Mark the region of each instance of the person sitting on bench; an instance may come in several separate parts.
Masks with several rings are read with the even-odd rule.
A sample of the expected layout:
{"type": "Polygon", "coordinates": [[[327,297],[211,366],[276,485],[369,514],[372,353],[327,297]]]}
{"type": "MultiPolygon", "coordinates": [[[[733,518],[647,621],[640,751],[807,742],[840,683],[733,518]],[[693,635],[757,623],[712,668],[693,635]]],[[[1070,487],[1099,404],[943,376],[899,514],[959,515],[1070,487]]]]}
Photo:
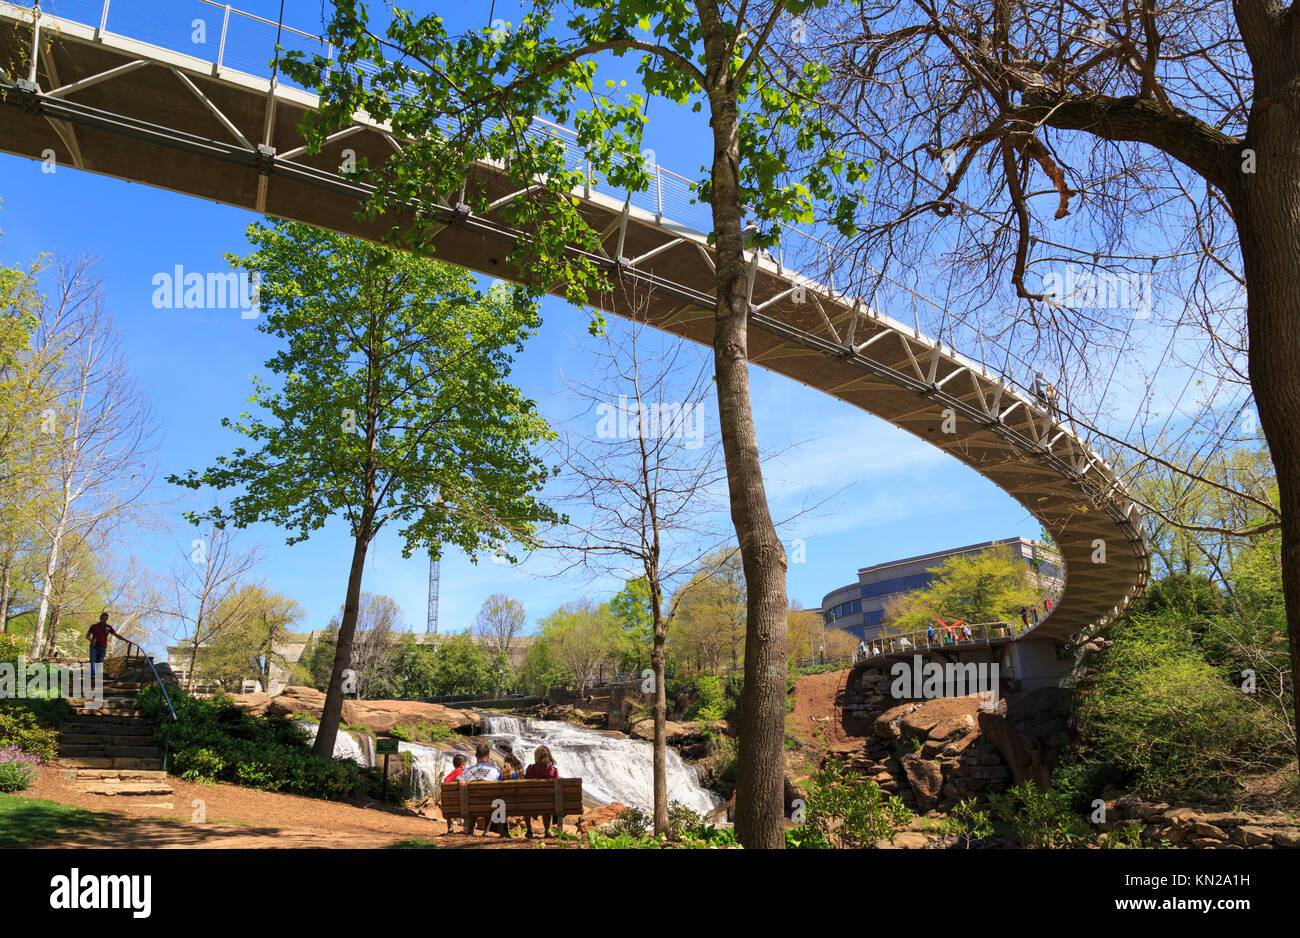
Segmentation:
{"type": "MultiPolygon", "coordinates": [[[[559,774],[553,758],[547,747],[539,746],[535,751],[533,764],[529,765],[524,776],[529,779],[559,778],[559,774]]],[[[543,815],[534,815],[525,817],[526,837],[531,839],[534,835],[532,825],[533,816],[537,817],[543,821],[543,837],[555,823],[555,814],[548,813],[543,815]]]]}
{"type": "MultiPolygon", "coordinates": [[[[501,777],[500,770],[490,761],[491,747],[485,743],[479,743],[475,748],[476,762],[465,769],[457,781],[461,785],[477,781],[499,781],[501,777]]],[[[466,832],[472,836],[477,827],[479,816],[466,818],[466,832]]],[[[490,821],[490,815],[482,815],[484,836],[488,833],[490,821]]]]}
{"type": "MultiPolygon", "coordinates": [[[[463,773],[466,764],[468,760],[464,754],[458,753],[452,759],[453,769],[444,779],[444,783],[449,783],[458,780],[463,773]]],[[[446,822],[447,826],[446,833],[450,835],[453,831],[453,820],[447,817],[446,822]]]]}

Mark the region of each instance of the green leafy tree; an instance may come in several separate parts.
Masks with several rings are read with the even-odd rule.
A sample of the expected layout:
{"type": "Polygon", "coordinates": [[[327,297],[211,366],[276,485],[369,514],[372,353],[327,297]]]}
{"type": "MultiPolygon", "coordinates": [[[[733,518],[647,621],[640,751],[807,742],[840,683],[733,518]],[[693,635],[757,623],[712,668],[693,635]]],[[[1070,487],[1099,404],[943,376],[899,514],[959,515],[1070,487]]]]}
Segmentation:
{"type": "Polygon", "coordinates": [[[490,690],[493,686],[494,678],[489,659],[480,646],[466,632],[451,637],[439,646],[434,656],[434,686],[436,695],[450,695],[480,693],[490,690]]]}
{"type": "Polygon", "coordinates": [[[301,542],[338,514],[346,519],[352,541],[352,553],[335,654],[315,752],[332,754],[341,712],[345,670],[350,663],[368,545],[387,525],[398,526],[404,556],[452,544],[471,554],[529,536],[535,522],[553,515],[531,495],[549,474],[529,448],[552,434],[529,400],[508,383],[512,353],[537,326],[536,305],[519,291],[493,290],[480,295],[468,273],[392,249],[281,221],[273,227],[249,226],[253,254],[230,261],[260,278],[261,331],[286,343],[266,366],[282,380],[278,391],[256,379],[253,399],[267,414],[222,421],[257,446],[240,447],[207,470],[169,478],[187,487],[243,488],[226,509],[207,513],[216,521],[242,526],[266,521],[289,530],[288,544],[301,542]]]}
{"type": "Polygon", "coordinates": [[[411,213],[404,243],[426,250],[449,216],[430,193],[458,194],[473,212],[488,212],[500,190],[466,178],[465,166],[489,158],[503,166],[501,184],[518,195],[496,207],[515,228],[526,231],[506,258],[520,280],[536,290],[562,291],[573,303],[593,303],[610,287],[595,259],[605,252],[571,193],[585,181],[559,141],[526,133],[537,116],[573,124],[586,166],[618,189],[644,191],[652,182],[641,147],[647,100],[634,92],[619,102],[595,93],[593,82],[602,57],[634,55],[645,93],[703,112],[698,129],[711,140],[713,159],[698,184],[699,197],[712,206],[715,283],[715,375],[730,505],[749,589],[746,690],[741,723],[741,775],[737,801],[737,828],[745,847],[783,847],[786,558],[767,505],[749,390],[746,248],[774,246],[781,221],[811,221],[819,200],[842,233],[851,231],[855,198],[836,194],[837,175],[854,187],[866,180],[869,163],[848,161],[818,111],[819,93],[829,71],[814,63],[790,73],[774,66],[766,54],[768,41],[783,19],[824,5],[823,0],[803,0],[730,8],[714,0],[536,0],[518,25],[452,36],[441,17],[394,10],[385,37],[372,33],[365,2],[337,0],[325,28],[335,56],[287,57],[285,72],[322,95],[321,109],[308,115],[305,129],[317,145],[363,112],[413,142],[375,168],[359,166],[359,177],[376,186],[369,211],[411,213]],[[757,225],[747,245],[746,215],[757,225]]]}
{"type": "Polygon", "coordinates": [[[1015,549],[1003,545],[977,553],[958,555],[927,571],[934,576],[930,584],[887,605],[885,623],[891,635],[923,630],[940,619],[949,622],[961,619],[969,623],[1009,622],[1019,621],[1019,607],[1036,605],[1040,600],[1040,591],[1034,583],[1034,573],[1015,549]]]}
{"type": "Polygon", "coordinates": [[[621,631],[608,603],[597,605],[586,598],[565,605],[539,622],[542,640],[550,645],[552,656],[572,678],[580,694],[585,693],[586,687],[595,680],[602,666],[612,662],[618,651],[621,631]]]}
{"type": "Polygon", "coordinates": [[[257,680],[265,692],[270,689],[272,668],[285,668],[288,663],[284,653],[288,637],[305,612],[296,601],[256,585],[247,585],[237,589],[236,594],[222,601],[233,609],[232,615],[219,608],[216,614],[218,618],[230,618],[230,625],[205,648],[200,650],[199,661],[204,674],[226,686],[238,687],[244,679],[257,680]]]}
{"type": "Polygon", "coordinates": [[[653,637],[653,614],[650,588],[645,576],[626,581],[624,588],[610,600],[610,607],[620,626],[623,640],[619,661],[619,670],[638,672],[649,662],[649,650],[653,637]]]}

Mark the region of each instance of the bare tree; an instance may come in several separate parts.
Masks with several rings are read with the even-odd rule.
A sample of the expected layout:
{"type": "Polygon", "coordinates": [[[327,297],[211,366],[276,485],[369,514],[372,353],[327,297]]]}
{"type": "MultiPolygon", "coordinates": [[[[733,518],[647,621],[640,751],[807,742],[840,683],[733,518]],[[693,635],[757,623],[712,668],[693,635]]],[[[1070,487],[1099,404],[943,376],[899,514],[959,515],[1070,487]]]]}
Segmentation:
{"type": "Polygon", "coordinates": [[[235,544],[233,532],[212,522],[205,536],[194,538],[187,547],[180,548],[186,562],[171,574],[175,601],[172,614],[180,623],[181,638],[188,642],[190,659],[186,688],[194,690],[199,652],[247,614],[245,598],[250,596],[250,591],[241,589],[245,580],[261,561],[261,550],[256,547],[241,549],[235,544]]]}
{"type": "MultiPolygon", "coordinates": [[[[358,698],[366,698],[390,681],[395,671],[398,639],[396,633],[403,630],[403,616],[396,602],[387,596],[362,592],[360,596],[356,625],[351,651],[350,667],[355,672],[355,688],[358,698]]],[[[336,634],[342,620],[342,610],[330,622],[329,628],[336,634]]]]}
{"type": "Polygon", "coordinates": [[[56,283],[52,297],[43,301],[37,345],[49,351],[54,370],[50,377],[53,402],[42,413],[40,458],[44,460],[45,483],[51,494],[48,510],[35,512],[35,518],[45,537],[47,546],[42,584],[30,654],[35,659],[45,648],[45,630],[65,537],[86,535],[122,522],[152,482],[155,465],[155,425],[147,400],[132,378],[121,351],[120,339],[102,301],[101,286],[92,261],[84,257],[70,262],[60,261],[55,264],[56,283]]]}
{"type": "MultiPolygon", "coordinates": [[[[1023,384],[1038,367],[1053,374],[1078,424],[1107,415],[1110,395],[1139,397],[1129,429],[1098,437],[1136,456],[1169,460],[1191,437],[1208,435],[1210,448],[1226,445],[1252,391],[1279,481],[1280,508],[1234,479],[1229,486],[1265,510],[1254,531],[1280,527],[1293,684],[1300,678],[1300,368],[1300,293],[1300,121],[1300,4],[1271,0],[1142,0],[1081,5],[1071,0],[868,0],[811,16],[783,51],[790,59],[823,62],[836,76],[829,94],[849,153],[874,155],[878,162],[859,235],[841,242],[854,263],[843,265],[836,280],[870,297],[880,290],[917,306],[941,338],[968,349],[984,338],[1000,338],[1007,352],[999,365],[1023,384]],[[1188,380],[1162,388],[1159,378],[1169,364],[1182,365],[1188,380]],[[1182,400],[1191,393],[1204,410],[1188,418],[1182,400]],[[943,302],[927,308],[919,292],[940,292],[943,302]],[[1111,298],[1127,286],[1129,303],[1111,298]]],[[[1199,461],[1187,467],[1202,485],[1210,474],[1199,461]]]]}
{"type": "Polygon", "coordinates": [[[483,638],[490,656],[502,655],[508,660],[516,638],[522,631],[526,622],[525,610],[522,604],[504,594],[497,593],[490,596],[482,604],[474,624],[474,633],[483,638]]]}
{"type": "Polygon", "coordinates": [[[665,647],[669,628],[685,591],[698,580],[677,587],[716,545],[721,493],[710,490],[726,476],[714,422],[706,420],[706,402],[713,398],[711,361],[694,346],[651,332],[640,319],[609,325],[603,346],[592,350],[601,363],[595,379],[564,382],[585,411],[570,423],[556,448],[567,489],[563,498],[575,515],[546,539],[569,559],[564,573],[578,565],[592,573],[628,579],[643,577],[649,588],[652,639],[651,662],[654,690],[653,772],[655,833],[668,834],[666,743],[665,647]]]}

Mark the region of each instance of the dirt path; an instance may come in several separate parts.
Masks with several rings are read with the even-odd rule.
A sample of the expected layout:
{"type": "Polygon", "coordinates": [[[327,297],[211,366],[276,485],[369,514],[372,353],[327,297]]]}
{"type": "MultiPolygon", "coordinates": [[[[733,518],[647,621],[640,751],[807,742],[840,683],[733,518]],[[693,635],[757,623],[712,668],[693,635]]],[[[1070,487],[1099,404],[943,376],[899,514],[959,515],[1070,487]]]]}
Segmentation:
{"type": "Polygon", "coordinates": [[[258,791],[226,784],[203,785],[171,778],[175,793],[170,796],[127,797],[86,794],[61,778],[54,767],[42,766],[35,785],[18,795],[111,813],[111,817],[96,829],[67,831],[33,846],[56,849],[74,847],[115,848],[386,848],[400,841],[434,841],[441,848],[500,849],[533,849],[534,840],[445,834],[445,822],[386,805],[356,806],[291,795],[258,791]]]}

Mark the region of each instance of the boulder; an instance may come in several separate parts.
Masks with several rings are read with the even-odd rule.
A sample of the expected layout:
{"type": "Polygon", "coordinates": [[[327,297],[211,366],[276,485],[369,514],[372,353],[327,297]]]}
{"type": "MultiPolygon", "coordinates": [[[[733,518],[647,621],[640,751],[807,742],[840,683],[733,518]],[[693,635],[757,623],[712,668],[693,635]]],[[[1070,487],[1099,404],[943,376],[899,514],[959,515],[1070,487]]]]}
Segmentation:
{"type": "MultiPolygon", "coordinates": [[[[390,734],[397,725],[426,723],[445,725],[456,731],[467,730],[477,725],[481,718],[473,712],[417,701],[377,700],[343,700],[342,722],[365,727],[376,734],[390,734]]],[[[254,715],[285,716],[308,715],[319,719],[323,711],[325,694],[312,688],[290,685],[280,694],[273,697],[260,693],[234,696],[235,703],[254,715]]]]}
{"type": "Polygon", "coordinates": [[[917,754],[910,754],[902,757],[900,763],[915,796],[917,809],[922,812],[930,811],[937,805],[943,785],[942,771],[939,764],[931,760],[923,758],[917,754]]]}
{"type": "MultiPolygon", "coordinates": [[[[693,723],[680,723],[672,721],[665,721],[665,728],[666,742],[670,745],[677,745],[688,741],[699,734],[698,725],[693,723]]],[[[636,738],[652,742],[654,738],[654,718],[643,718],[633,724],[628,733],[636,738]]]]}

